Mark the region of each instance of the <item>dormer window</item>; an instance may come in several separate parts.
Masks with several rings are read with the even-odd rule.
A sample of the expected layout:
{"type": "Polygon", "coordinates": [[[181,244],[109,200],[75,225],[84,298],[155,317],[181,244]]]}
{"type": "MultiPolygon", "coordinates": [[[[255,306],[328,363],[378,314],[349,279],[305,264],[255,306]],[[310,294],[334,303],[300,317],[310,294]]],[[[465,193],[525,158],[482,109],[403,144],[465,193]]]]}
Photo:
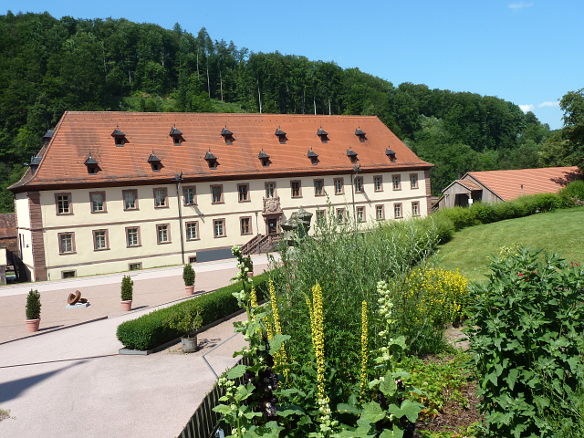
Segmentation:
{"type": "Polygon", "coordinates": [[[119,147],[123,147],[125,143],[128,143],[125,133],[120,130],[120,129],[117,128],[112,132],[111,136],[114,137],[115,143],[115,145],[119,147]]]}
{"type": "Polygon", "coordinates": [[[258,154],[258,159],[261,161],[262,165],[262,166],[267,167],[271,164],[270,157],[266,152],[262,151],[258,154]]]}
{"type": "Polygon", "coordinates": [[[235,139],[233,136],[233,132],[228,129],[225,127],[224,127],[221,132],[221,135],[224,137],[225,143],[231,145],[235,139]]]}
{"type": "Polygon", "coordinates": [[[163,166],[160,160],[155,154],[151,154],[148,159],[148,162],[151,166],[152,170],[156,172],[160,171],[163,166]]]}
{"type": "Polygon", "coordinates": [[[218,166],[217,157],[209,151],[207,152],[206,153],[204,159],[208,162],[209,168],[214,169],[218,166]]]}
{"type": "Polygon", "coordinates": [[[184,140],[183,136],[181,131],[175,127],[172,127],[170,131],[169,136],[173,139],[173,143],[175,146],[179,146],[184,140]]]}
{"type": "Polygon", "coordinates": [[[95,174],[99,172],[101,170],[97,162],[90,154],[87,159],[86,159],[84,163],[86,166],[89,174],[95,174]]]}
{"type": "Polygon", "coordinates": [[[311,149],[311,150],[308,151],[307,156],[310,160],[312,165],[317,165],[319,161],[318,156],[318,154],[311,149]]]}
{"type": "Polygon", "coordinates": [[[328,136],[328,132],[323,129],[324,128],[320,128],[317,130],[317,134],[320,138],[323,143],[327,143],[329,139],[328,136]]]}
{"type": "Polygon", "coordinates": [[[352,163],[354,163],[358,161],[358,154],[354,151],[350,149],[348,149],[346,153],[352,163]]]}
{"type": "Polygon", "coordinates": [[[278,137],[279,143],[284,144],[286,143],[287,139],[286,132],[284,131],[279,128],[277,128],[275,132],[275,135],[278,137]]]}
{"type": "Polygon", "coordinates": [[[363,143],[364,142],[367,140],[366,135],[365,131],[364,131],[359,128],[358,127],[355,131],[355,135],[359,138],[359,141],[363,143]]]}
{"type": "Polygon", "coordinates": [[[390,160],[391,162],[396,161],[396,153],[391,149],[386,149],[386,152],[385,152],[387,156],[390,160]]]}
{"type": "Polygon", "coordinates": [[[42,141],[43,139],[43,144],[44,146],[48,145],[48,144],[52,138],[54,133],[54,130],[50,129],[48,129],[43,136],[42,141]]]}
{"type": "Polygon", "coordinates": [[[37,156],[32,156],[31,160],[29,165],[32,173],[35,173],[41,161],[41,157],[37,156]]]}

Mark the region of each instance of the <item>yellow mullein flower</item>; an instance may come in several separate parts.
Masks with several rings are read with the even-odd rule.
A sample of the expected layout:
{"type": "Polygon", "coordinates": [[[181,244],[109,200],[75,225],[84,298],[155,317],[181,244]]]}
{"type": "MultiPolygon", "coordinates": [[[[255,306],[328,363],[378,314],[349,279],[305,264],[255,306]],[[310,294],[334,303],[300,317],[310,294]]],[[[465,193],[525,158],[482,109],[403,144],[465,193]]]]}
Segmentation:
{"type": "Polygon", "coordinates": [[[367,305],[367,301],[364,300],[362,303],[362,313],[361,336],[361,365],[360,386],[359,395],[360,401],[363,401],[365,396],[365,391],[367,383],[368,354],[368,320],[367,305]]]}

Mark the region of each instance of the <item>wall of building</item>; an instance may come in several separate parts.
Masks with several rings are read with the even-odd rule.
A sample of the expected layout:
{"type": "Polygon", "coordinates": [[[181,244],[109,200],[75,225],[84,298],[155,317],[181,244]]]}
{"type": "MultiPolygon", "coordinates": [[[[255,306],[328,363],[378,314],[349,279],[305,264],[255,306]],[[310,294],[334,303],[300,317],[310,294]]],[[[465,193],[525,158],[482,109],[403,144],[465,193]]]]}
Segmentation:
{"type": "Polygon", "coordinates": [[[496,195],[487,187],[482,184],[477,180],[467,175],[464,179],[464,180],[468,180],[479,186],[483,188],[482,197],[482,202],[491,203],[502,202],[502,200],[496,195]]]}
{"type": "MultiPolygon", "coordinates": [[[[41,192],[40,198],[48,279],[61,278],[64,271],[73,271],[77,276],[126,271],[131,263],[141,263],[143,268],[182,264],[179,215],[176,188],[175,184],[142,186],[95,189],[83,189],[41,192]],[[71,193],[73,214],[57,215],[55,193],[71,193]],[[106,203],[106,213],[92,213],[89,192],[105,191],[106,203]],[[59,254],[59,233],[74,233],[75,247],[73,254],[59,254]],[[121,190],[136,190],[138,194],[138,209],[125,211],[121,190]],[[93,230],[107,230],[109,246],[106,250],[94,250],[93,230]],[[155,209],[153,189],[159,187],[168,189],[168,207],[155,209]],[[126,227],[140,227],[140,246],[127,248],[126,241],[126,227]],[[171,243],[157,243],[156,224],[169,224],[171,243]]],[[[183,227],[188,222],[198,222],[199,240],[184,241],[185,262],[200,250],[244,244],[258,233],[266,234],[266,224],[262,212],[264,207],[265,183],[269,181],[276,183],[276,197],[280,198],[284,221],[301,207],[314,214],[313,223],[316,219],[316,211],[326,209],[329,201],[333,208],[344,208],[351,215],[353,204],[351,185],[352,175],[343,175],[232,181],[213,183],[182,184],[182,188],[194,186],[196,191],[196,205],[187,206],[181,204],[183,227]],[[214,237],[212,222],[217,219],[225,219],[225,237],[214,237]],[[223,185],[223,203],[212,203],[211,185],[223,185]],[[249,201],[238,202],[238,184],[249,184],[249,201]],[[249,234],[242,235],[240,231],[240,217],[250,217],[252,226],[249,234]],[[315,196],[314,179],[324,179],[326,196],[315,196]],[[333,178],[344,178],[344,194],[335,194],[333,178]],[[292,197],[291,181],[301,181],[301,197],[292,197]]],[[[426,182],[423,171],[368,173],[358,175],[363,178],[364,192],[354,194],[354,206],[364,206],[368,225],[375,222],[375,205],[384,205],[385,219],[394,219],[394,205],[401,202],[403,218],[412,217],[412,202],[419,203],[419,214],[424,217],[427,212],[426,182]],[[383,191],[374,191],[374,175],[383,175],[383,191]],[[392,177],[395,173],[401,175],[401,190],[393,190],[392,177]],[[418,188],[410,188],[410,176],[414,172],[418,177],[418,188]]],[[[27,212],[23,203],[19,212],[19,217],[27,212]]]]}
{"type": "Polygon", "coordinates": [[[23,262],[30,274],[30,280],[35,282],[32,238],[31,223],[29,203],[28,194],[26,192],[15,194],[15,199],[14,204],[17,217],[17,229],[19,242],[18,243],[22,248],[22,253],[20,256],[23,262]]]}

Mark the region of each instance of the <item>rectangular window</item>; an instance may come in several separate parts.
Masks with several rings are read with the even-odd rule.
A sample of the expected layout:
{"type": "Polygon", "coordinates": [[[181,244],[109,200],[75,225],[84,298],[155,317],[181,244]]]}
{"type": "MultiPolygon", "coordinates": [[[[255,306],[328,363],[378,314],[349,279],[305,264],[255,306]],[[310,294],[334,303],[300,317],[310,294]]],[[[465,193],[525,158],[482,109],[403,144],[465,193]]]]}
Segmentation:
{"type": "Polygon", "coordinates": [[[412,210],[412,216],[420,216],[420,211],[419,202],[412,202],[411,206],[412,210]]]}
{"type": "Polygon", "coordinates": [[[221,185],[211,185],[212,201],[213,204],[216,204],[223,203],[223,186],[221,185]]]}
{"type": "Polygon", "coordinates": [[[68,270],[70,271],[62,271],[61,274],[62,279],[71,278],[77,277],[76,276],[76,271],[72,270],[68,270]]]}
{"type": "Polygon", "coordinates": [[[108,231],[106,230],[94,230],[93,233],[94,250],[96,251],[109,249],[108,235],[108,231]]]}
{"type": "Polygon", "coordinates": [[[397,218],[402,218],[402,204],[400,203],[395,203],[394,206],[394,217],[397,218]]]}
{"type": "Polygon", "coordinates": [[[55,196],[57,211],[57,215],[64,215],[73,214],[72,204],[71,199],[71,193],[56,193],[55,196]]]}
{"type": "Polygon", "coordinates": [[[225,219],[214,219],[213,222],[214,237],[217,238],[226,236],[225,223],[225,219]]]}
{"type": "Polygon", "coordinates": [[[357,222],[361,223],[365,222],[365,206],[357,206],[356,209],[356,214],[357,222]]]}
{"type": "Polygon", "coordinates": [[[358,176],[354,178],[354,183],[355,193],[363,193],[363,177],[359,176],[358,176]]]}
{"type": "Polygon", "coordinates": [[[393,190],[401,190],[401,176],[399,175],[393,175],[392,178],[393,190]]]}
{"type": "Polygon", "coordinates": [[[276,183],[274,182],[266,182],[265,185],[265,197],[267,198],[271,198],[275,197],[276,187],[276,183]]]}
{"type": "Polygon", "coordinates": [[[135,190],[122,190],[124,206],[124,210],[137,210],[138,208],[138,197],[137,190],[133,189],[135,190]]]}
{"type": "Polygon", "coordinates": [[[326,218],[326,214],[325,210],[317,210],[316,213],[316,220],[317,224],[322,224],[325,222],[326,218]]]}
{"type": "Polygon", "coordinates": [[[135,247],[140,246],[140,232],[139,227],[127,227],[126,229],[126,233],[127,247],[135,247]]]}
{"type": "Polygon", "coordinates": [[[377,205],[375,206],[376,216],[376,220],[384,220],[384,206],[382,205],[377,205]]]}
{"type": "Polygon", "coordinates": [[[302,197],[301,190],[301,181],[297,180],[293,181],[291,181],[291,195],[293,198],[297,198],[302,197]]]}
{"type": "Polygon", "coordinates": [[[130,271],[141,270],[142,268],[142,263],[130,263],[128,266],[128,267],[130,271]]]}
{"type": "Polygon", "coordinates": [[[154,196],[154,207],[157,208],[164,208],[168,207],[168,199],[167,188],[155,188],[154,190],[153,188],[154,196]]]}
{"type": "Polygon", "coordinates": [[[334,178],[334,183],[335,193],[336,195],[340,195],[344,193],[344,183],[343,178],[334,178]]]}
{"type": "Polygon", "coordinates": [[[417,189],[418,187],[418,174],[414,173],[415,174],[410,174],[410,185],[411,189],[417,189]]]}
{"type": "Polygon", "coordinates": [[[193,264],[197,262],[197,257],[195,256],[189,256],[189,264],[193,264]]]}
{"type": "Polygon", "coordinates": [[[336,211],[336,217],[338,221],[344,221],[346,218],[346,212],[345,208],[337,208],[336,211]]]}
{"type": "Polygon", "coordinates": [[[198,240],[199,238],[199,232],[198,221],[194,221],[192,222],[188,222],[184,225],[186,225],[186,236],[187,240],[198,240]]]}
{"type": "Polygon", "coordinates": [[[379,192],[383,191],[383,177],[380,175],[376,175],[378,176],[374,176],[374,190],[375,192],[379,192]]]}
{"type": "Polygon", "coordinates": [[[239,202],[248,202],[250,201],[249,190],[249,184],[245,183],[247,184],[238,184],[238,196],[239,202]]]}
{"type": "Polygon", "coordinates": [[[183,187],[183,195],[184,205],[187,206],[196,205],[196,190],[195,186],[191,186],[187,187],[183,187]]]}
{"type": "Polygon", "coordinates": [[[158,244],[162,244],[171,243],[170,236],[170,229],[169,224],[158,224],[157,226],[156,224],[157,238],[157,242],[158,244]]]}
{"type": "Polygon", "coordinates": [[[324,180],[322,179],[316,179],[315,178],[314,183],[315,196],[323,196],[325,195],[324,184],[324,180]]]}
{"type": "Polygon", "coordinates": [[[241,235],[247,235],[252,234],[251,221],[251,217],[241,217],[240,220],[240,227],[241,235]]]}
{"type": "Polygon", "coordinates": [[[66,254],[75,253],[75,240],[74,233],[70,232],[65,233],[58,233],[59,253],[62,254],[66,254]]]}
{"type": "Polygon", "coordinates": [[[106,212],[106,197],[105,192],[92,192],[90,194],[91,213],[102,213],[106,212]]]}

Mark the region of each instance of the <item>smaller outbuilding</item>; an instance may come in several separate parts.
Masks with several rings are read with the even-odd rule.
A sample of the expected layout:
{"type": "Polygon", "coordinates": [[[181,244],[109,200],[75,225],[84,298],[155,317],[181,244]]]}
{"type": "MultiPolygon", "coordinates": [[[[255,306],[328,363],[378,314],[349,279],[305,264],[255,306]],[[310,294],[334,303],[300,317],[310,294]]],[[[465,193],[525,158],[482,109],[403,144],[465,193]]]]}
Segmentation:
{"type": "Polygon", "coordinates": [[[582,179],[582,175],[577,167],[558,167],[527,169],[468,172],[460,179],[454,181],[444,189],[434,208],[445,208],[457,206],[466,207],[475,202],[485,202],[492,203],[512,200],[524,195],[529,195],[543,193],[556,193],[573,180],[582,179]]]}

